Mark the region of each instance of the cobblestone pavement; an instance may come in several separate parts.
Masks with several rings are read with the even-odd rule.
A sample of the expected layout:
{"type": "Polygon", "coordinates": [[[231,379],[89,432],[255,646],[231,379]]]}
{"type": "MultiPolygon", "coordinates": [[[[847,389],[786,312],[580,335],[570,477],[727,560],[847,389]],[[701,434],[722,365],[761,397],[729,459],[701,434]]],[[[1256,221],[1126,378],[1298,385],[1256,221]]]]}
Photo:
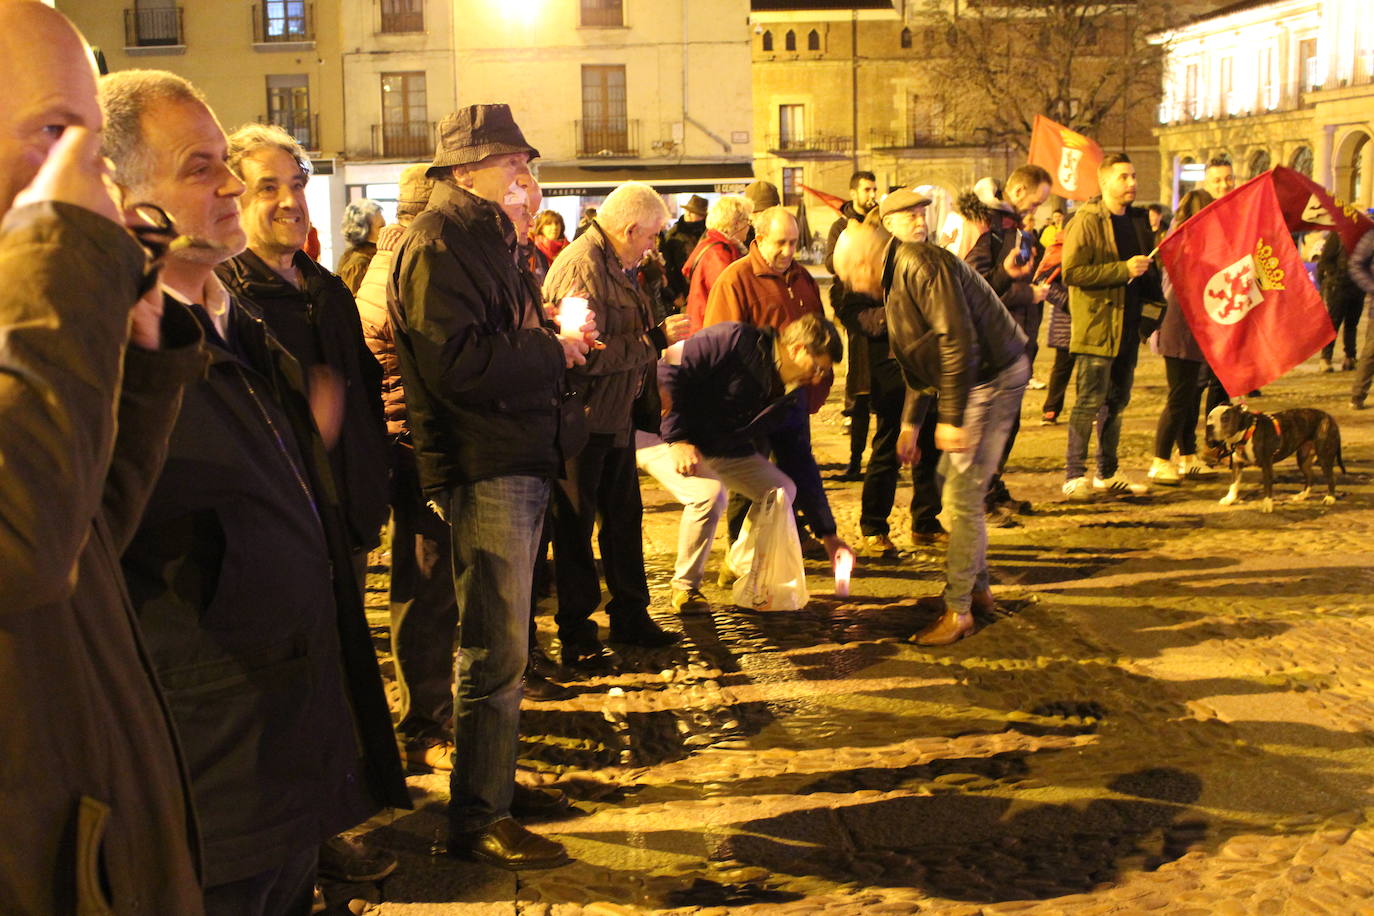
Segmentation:
{"type": "MultiPolygon", "coordinates": [[[[434,855],[444,838],[445,777],[411,777],[416,809],[370,822],[368,839],[399,854],[401,867],[385,886],[384,914],[517,913],[529,916],[632,913],[1039,914],[1374,914],[1374,625],[1368,545],[1374,530],[1374,418],[1347,409],[1349,374],[1317,375],[1314,360],[1266,390],[1256,409],[1314,405],[1331,411],[1343,426],[1346,467],[1335,506],[1290,502],[1301,477],[1289,461],[1278,475],[1275,512],[1260,514],[1255,470],[1237,506],[1220,507],[1220,477],[1129,500],[1079,505],[1059,501],[1065,427],[1037,425],[1042,392],[1028,392],[1008,483],[1037,508],[1019,527],[991,532],[997,615],[953,647],[927,650],[906,640],[927,621],[911,599],[939,591],[939,555],[912,549],[891,562],[861,559],[850,600],[835,600],[824,563],[808,560],[813,601],[799,612],[757,613],[730,607],[727,591],[707,585],[712,611],[676,619],[666,600],[678,510],[646,482],[646,541],[657,619],[688,634],[675,649],[625,656],[622,674],[578,683],[571,701],[524,704],[522,780],[563,790],[585,815],[534,828],[566,843],[576,861],[560,869],[515,875],[434,855]]],[[[1143,481],[1164,386],[1159,359],[1145,354],[1122,439],[1123,468],[1143,481]]],[[[847,446],[834,401],[815,420],[817,452],[828,474],[840,470],[847,446]]],[[[858,484],[829,484],[842,534],[857,543],[858,484]]],[[[906,546],[907,514],[893,514],[894,539],[906,546]]]]}

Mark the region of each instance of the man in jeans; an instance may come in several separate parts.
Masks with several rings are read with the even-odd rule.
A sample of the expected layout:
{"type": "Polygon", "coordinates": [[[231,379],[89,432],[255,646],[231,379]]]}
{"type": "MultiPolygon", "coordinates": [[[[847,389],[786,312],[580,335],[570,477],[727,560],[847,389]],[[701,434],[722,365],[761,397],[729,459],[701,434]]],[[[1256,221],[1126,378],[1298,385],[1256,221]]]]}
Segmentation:
{"type": "Polygon", "coordinates": [[[454,753],[451,783],[449,854],[513,869],[547,867],[567,861],[564,847],[527,830],[511,817],[522,679],[527,659],[531,581],[551,481],[577,443],[581,408],[564,400],[566,368],[585,361],[587,334],[576,330],[561,336],[546,323],[537,287],[519,257],[516,230],[500,204],[525,193],[520,183],[537,152],[527,143],[506,105],[471,105],[441,121],[439,146],[428,174],[437,181],[427,210],[416,218],[397,255],[388,298],[422,489],[452,524],[452,562],[459,617],[454,753]]]}
{"type": "Polygon", "coordinates": [[[989,481],[998,465],[1029,376],[1025,335],[991,287],[968,265],[948,251],[926,242],[900,242],[876,227],[851,223],[838,242],[833,263],[849,290],[885,301],[890,346],[909,387],[897,452],[905,463],[917,457],[916,434],[930,401],[929,392],[939,391],[935,445],[944,452],[939,469],[950,526],[944,594],[917,603],[942,613],[935,623],[913,637],[921,645],[945,645],[956,641],[973,630],[973,610],[990,611],[993,605],[986,563],[986,520],[983,504],[989,481]]]}
{"type": "Polygon", "coordinates": [[[1136,196],[1136,172],[1127,155],[1118,153],[1107,156],[1098,171],[1102,197],[1084,203],[1064,232],[1063,279],[1068,288],[1072,330],[1069,350],[1075,357],[1076,400],[1070,418],[1063,494],[1070,500],[1089,500],[1095,491],[1111,496],[1141,495],[1148,487],[1132,482],[1119,472],[1117,452],[1122,414],[1129,402],[1142,331],[1152,333],[1164,311],[1160,270],[1147,255],[1153,250],[1153,236],[1145,210],[1131,206],[1136,196]],[[1090,483],[1086,475],[1086,454],[1094,422],[1098,428],[1097,474],[1090,483]]]}

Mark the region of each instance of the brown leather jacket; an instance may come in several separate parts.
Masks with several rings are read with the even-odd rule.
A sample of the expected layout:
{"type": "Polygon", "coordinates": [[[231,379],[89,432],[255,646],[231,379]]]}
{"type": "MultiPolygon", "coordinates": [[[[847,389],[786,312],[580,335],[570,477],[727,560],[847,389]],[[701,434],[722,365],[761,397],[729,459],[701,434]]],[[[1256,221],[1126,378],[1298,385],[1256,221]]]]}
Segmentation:
{"type": "Polygon", "coordinates": [[[74,206],[42,204],[11,211],[0,236],[0,467],[0,760],[0,834],[0,910],[16,913],[200,913],[203,905],[192,854],[193,834],[177,744],[125,590],[119,560],[161,469],[184,385],[205,371],[198,324],[183,308],[167,309],[157,352],[126,345],[128,307],[135,301],[144,259],[139,247],[114,223],[74,206]]]}

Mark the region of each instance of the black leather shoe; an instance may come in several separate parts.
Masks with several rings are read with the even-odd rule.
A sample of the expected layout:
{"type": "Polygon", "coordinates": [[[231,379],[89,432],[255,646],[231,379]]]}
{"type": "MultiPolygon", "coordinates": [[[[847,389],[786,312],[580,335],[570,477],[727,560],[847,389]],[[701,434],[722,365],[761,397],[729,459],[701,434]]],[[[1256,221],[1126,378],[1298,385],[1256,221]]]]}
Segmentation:
{"type": "Polygon", "coordinates": [[[611,642],[653,649],[671,646],[681,641],[684,635],[680,632],[665,630],[647,617],[643,620],[622,628],[618,628],[612,625],[610,636],[611,642]]]}
{"type": "Polygon", "coordinates": [[[523,694],[525,698],[537,701],[552,701],[569,699],[577,695],[564,686],[534,672],[531,667],[526,669],[523,694]]]}
{"type": "Polygon", "coordinates": [[[523,821],[535,822],[562,819],[583,813],[572,807],[563,794],[558,792],[531,788],[517,782],[515,785],[510,810],[511,815],[523,821]]]}
{"type": "Polygon", "coordinates": [[[389,875],[396,869],[398,862],[396,856],[385,850],[371,848],[359,840],[336,836],[324,842],[319,848],[318,874],[322,878],[351,883],[378,882],[389,875]]]}
{"type": "Polygon", "coordinates": [[[556,678],[559,673],[557,663],[537,644],[532,643],[529,648],[527,666],[528,670],[543,678],[556,678]]]}
{"type": "Polygon", "coordinates": [[[506,817],[479,831],[451,835],[448,844],[448,854],[453,857],[473,860],[511,870],[550,868],[565,864],[570,860],[566,850],[561,844],[538,835],[526,829],[512,818],[506,817]]]}
{"type": "Polygon", "coordinates": [[[561,660],[564,668],[581,675],[612,674],[616,669],[614,659],[610,652],[597,641],[587,643],[565,643],[561,653],[561,660]]]}

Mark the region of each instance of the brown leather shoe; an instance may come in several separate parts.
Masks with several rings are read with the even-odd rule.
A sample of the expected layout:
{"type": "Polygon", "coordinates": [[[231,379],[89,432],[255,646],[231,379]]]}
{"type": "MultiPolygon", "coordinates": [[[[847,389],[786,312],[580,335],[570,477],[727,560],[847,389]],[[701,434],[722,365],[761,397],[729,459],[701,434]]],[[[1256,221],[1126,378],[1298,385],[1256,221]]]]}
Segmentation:
{"type": "Polygon", "coordinates": [[[451,835],[448,844],[448,854],[453,857],[473,860],[511,870],[550,868],[566,864],[570,859],[565,848],[560,844],[527,830],[512,818],[506,817],[481,830],[451,835]]]}
{"type": "Polygon", "coordinates": [[[972,632],[974,625],[972,612],[958,613],[948,608],[940,619],[930,626],[914,635],[911,640],[918,645],[929,646],[942,646],[952,644],[972,632]]]}
{"type": "Polygon", "coordinates": [[[438,739],[422,739],[408,742],[404,746],[403,757],[407,767],[416,772],[448,772],[452,770],[452,755],[454,747],[451,742],[438,739]]]}

